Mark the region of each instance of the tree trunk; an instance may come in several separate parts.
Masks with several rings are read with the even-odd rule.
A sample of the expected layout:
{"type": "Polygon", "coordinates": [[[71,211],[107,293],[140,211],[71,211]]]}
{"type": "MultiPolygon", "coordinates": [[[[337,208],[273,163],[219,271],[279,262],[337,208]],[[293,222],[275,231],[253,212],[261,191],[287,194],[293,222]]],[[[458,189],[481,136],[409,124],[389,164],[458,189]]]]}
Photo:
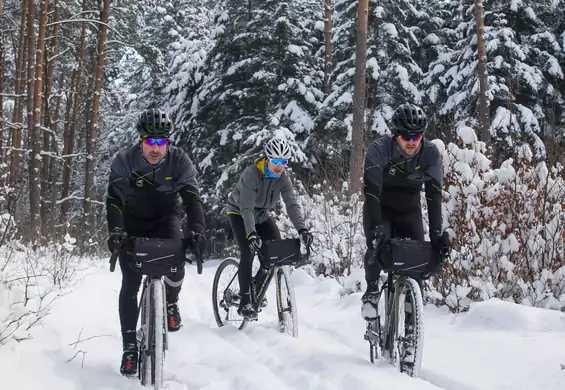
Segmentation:
{"type": "Polygon", "coordinates": [[[94,94],[92,104],[92,112],[89,130],[86,136],[87,153],[86,164],[84,211],[87,224],[87,233],[92,226],[92,203],[95,199],[94,182],[94,156],[95,156],[100,104],[100,96],[102,84],[103,71],[105,52],[105,48],[108,30],[107,25],[109,18],[109,0],[103,0],[103,7],[101,15],[101,25],[99,30],[98,45],[98,51],[94,87],[94,94]]]}
{"type": "Polygon", "coordinates": [[[41,209],[42,233],[42,237],[48,237],[50,233],[48,227],[53,227],[52,221],[50,221],[49,216],[51,197],[49,196],[51,187],[55,185],[56,181],[49,177],[51,172],[52,162],[55,158],[49,156],[48,152],[55,153],[51,146],[56,145],[55,132],[56,120],[53,124],[52,117],[53,113],[51,112],[50,105],[53,83],[54,65],[56,61],[55,57],[58,53],[58,27],[59,13],[58,0],[55,0],[53,7],[49,7],[49,14],[52,15],[51,22],[55,23],[50,30],[51,42],[49,49],[45,51],[45,83],[44,114],[44,127],[50,131],[43,131],[43,145],[42,149],[44,153],[43,157],[41,177],[41,209]]]}
{"type": "MultiPolygon", "coordinates": [[[[67,200],[70,194],[71,170],[72,157],[70,157],[74,150],[74,140],[76,132],[76,126],[81,99],[80,88],[82,77],[82,71],[85,54],[86,42],[86,23],[82,22],[81,41],[77,61],[77,69],[73,76],[74,83],[71,86],[72,99],[73,103],[72,114],[72,119],[66,121],[64,139],[64,149],[63,153],[66,157],[64,158],[62,199],[60,219],[61,224],[66,223],[67,216],[69,208],[69,204],[67,200]]],[[[82,12],[85,12],[87,7],[86,0],[82,0],[82,12]]]]}
{"type": "MultiPolygon", "coordinates": [[[[48,214],[50,219],[53,223],[53,235],[58,231],[57,227],[55,224],[55,206],[57,202],[57,198],[59,187],[57,184],[59,180],[60,162],[58,158],[53,158],[52,157],[50,167],[51,197],[50,206],[48,214]]],[[[53,129],[54,133],[52,140],[52,151],[55,155],[59,155],[58,144],[59,126],[62,98],[61,94],[58,95],[54,118],[54,125],[53,129]]],[[[62,72],[59,83],[59,87],[62,91],[65,86],[65,76],[62,72]]],[[[67,105],[67,117],[70,117],[70,105],[67,105]]]]}
{"type": "Polygon", "coordinates": [[[361,182],[363,162],[364,132],[365,121],[366,68],[367,33],[368,23],[368,0],[359,0],[358,5],[358,16],[356,46],[356,64],[354,94],[353,107],[352,140],[352,147],[350,163],[350,184],[349,188],[350,194],[358,193],[361,189],[361,182]]]}
{"type": "Polygon", "coordinates": [[[33,0],[28,0],[28,20],[27,27],[28,49],[28,68],[27,81],[28,87],[27,94],[28,98],[27,107],[28,148],[31,147],[32,151],[28,164],[28,168],[30,201],[30,224],[29,237],[34,245],[38,237],[39,217],[39,185],[38,178],[39,172],[34,172],[37,168],[37,161],[35,153],[35,148],[36,140],[34,136],[34,111],[35,107],[34,103],[35,91],[35,54],[34,29],[35,3],[33,0]]]}
{"type": "MultiPolygon", "coordinates": [[[[5,56],[4,47],[4,35],[3,30],[0,30],[0,167],[2,168],[0,171],[0,187],[3,187],[4,183],[6,179],[6,171],[3,166],[5,160],[4,137],[4,109],[3,111],[4,104],[3,100],[4,86],[4,54],[5,56]]],[[[2,0],[0,0],[0,25],[3,25],[2,10],[2,0]]],[[[1,207],[0,211],[2,211],[1,207]]]]}
{"type": "Polygon", "coordinates": [[[10,177],[9,181],[12,191],[8,199],[8,210],[13,211],[13,206],[15,201],[16,189],[18,181],[18,175],[20,160],[20,153],[22,135],[23,109],[23,95],[25,83],[25,56],[27,45],[27,40],[25,35],[25,31],[27,14],[27,3],[22,1],[21,15],[19,37],[18,52],[17,56],[14,89],[15,93],[18,97],[15,99],[11,130],[11,148],[10,177]]]}
{"type": "Polygon", "coordinates": [[[333,0],[324,0],[324,40],[325,44],[324,63],[324,92],[325,96],[329,95],[331,91],[330,75],[332,70],[332,26],[333,28],[332,14],[333,0]]]}
{"type": "Polygon", "coordinates": [[[30,205],[32,242],[38,242],[41,223],[40,213],[41,194],[41,185],[40,181],[41,175],[41,158],[42,106],[43,101],[42,97],[44,64],[45,38],[45,34],[47,19],[48,0],[41,0],[40,7],[40,15],[38,29],[38,37],[36,55],[36,59],[33,103],[34,101],[33,122],[33,131],[31,139],[30,173],[30,205]]]}
{"type": "Polygon", "coordinates": [[[477,37],[478,55],[479,87],[479,98],[478,117],[481,137],[481,141],[490,144],[489,118],[488,85],[487,58],[486,49],[486,45],[484,37],[484,13],[483,0],[475,0],[474,5],[476,24],[477,37]]]}

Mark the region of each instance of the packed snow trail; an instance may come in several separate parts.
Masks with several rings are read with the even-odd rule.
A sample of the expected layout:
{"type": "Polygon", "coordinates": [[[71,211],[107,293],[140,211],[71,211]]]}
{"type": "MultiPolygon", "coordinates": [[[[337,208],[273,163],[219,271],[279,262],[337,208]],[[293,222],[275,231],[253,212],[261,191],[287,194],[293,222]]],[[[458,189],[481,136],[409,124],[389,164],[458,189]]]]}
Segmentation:
{"type": "MultiPolygon", "coordinates": [[[[213,315],[211,294],[213,277],[218,261],[208,261],[201,276],[196,273],[196,267],[188,266],[179,304],[184,326],[177,333],[170,333],[170,347],[166,357],[165,389],[239,390],[244,389],[300,390],[399,389],[421,390],[432,389],[463,390],[538,389],[565,389],[565,371],[560,370],[560,363],[565,363],[565,324],[562,313],[511,305],[495,300],[483,303],[469,313],[458,317],[426,305],[424,352],[421,378],[410,378],[384,362],[373,365],[368,361],[368,344],[363,339],[365,324],[359,313],[361,292],[341,297],[341,285],[330,279],[314,279],[300,270],[293,272],[299,320],[299,338],[279,333],[275,307],[274,283],[268,293],[269,305],[244,332],[231,327],[218,328],[213,315]]],[[[33,339],[0,348],[0,369],[4,388],[55,390],[78,389],[92,390],[142,389],[138,381],[119,376],[121,345],[117,307],[121,276],[120,272],[110,273],[105,262],[79,273],[80,280],[70,293],[58,300],[43,326],[32,330],[33,339]]]]}

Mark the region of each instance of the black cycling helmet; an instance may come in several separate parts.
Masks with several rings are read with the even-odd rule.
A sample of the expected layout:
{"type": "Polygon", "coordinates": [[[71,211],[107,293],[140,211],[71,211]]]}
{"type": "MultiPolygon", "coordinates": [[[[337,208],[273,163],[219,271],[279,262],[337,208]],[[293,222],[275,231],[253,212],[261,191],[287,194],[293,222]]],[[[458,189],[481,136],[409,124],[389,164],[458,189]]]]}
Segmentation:
{"type": "Polygon", "coordinates": [[[152,137],[169,137],[173,129],[173,124],[168,114],[162,110],[153,108],[154,109],[149,109],[143,112],[140,117],[136,126],[137,130],[141,138],[152,137]]]}
{"type": "Polygon", "coordinates": [[[393,133],[394,135],[403,134],[423,134],[427,126],[427,119],[422,109],[414,104],[406,103],[397,107],[392,117],[391,122],[393,133]]]}

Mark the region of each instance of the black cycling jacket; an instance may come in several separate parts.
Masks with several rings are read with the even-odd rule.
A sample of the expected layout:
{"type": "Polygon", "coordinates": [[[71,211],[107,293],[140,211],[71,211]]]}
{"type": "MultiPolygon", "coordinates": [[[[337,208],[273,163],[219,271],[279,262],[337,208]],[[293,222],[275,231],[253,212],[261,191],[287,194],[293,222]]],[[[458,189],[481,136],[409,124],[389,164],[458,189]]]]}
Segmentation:
{"type": "Polygon", "coordinates": [[[435,145],[427,139],[423,139],[420,150],[413,157],[406,157],[402,152],[395,138],[391,136],[385,136],[374,141],[367,150],[364,166],[364,187],[365,199],[368,204],[371,227],[375,227],[381,223],[381,208],[387,208],[389,212],[408,213],[421,206],[420,201],[420,194],[424,185],[428,208],[430,230],[441,230],[442,222],[441,200],[442,186],[442,160],[439,151],[435,145]]]}
{"type": "Polygon", "coordinates": [[[169,146],[166,155],[159,163],[154,166],[149,163],[142,154],[141,144],[137,144],[126,150],[119,153],[112,162],[106,205],[108,226],[111,231],[115,227],[122,227],[126,231],[131,230],[140,231],[139,226],[146,226],[149,230],[153,224],[178,216],[177,195],[180,194],[187,214],[187,229],[197,232],[204,233],[205,221],[203,207],[198,190],[197,172],[188,155],[182,150],[173,146],[169,146]]]}

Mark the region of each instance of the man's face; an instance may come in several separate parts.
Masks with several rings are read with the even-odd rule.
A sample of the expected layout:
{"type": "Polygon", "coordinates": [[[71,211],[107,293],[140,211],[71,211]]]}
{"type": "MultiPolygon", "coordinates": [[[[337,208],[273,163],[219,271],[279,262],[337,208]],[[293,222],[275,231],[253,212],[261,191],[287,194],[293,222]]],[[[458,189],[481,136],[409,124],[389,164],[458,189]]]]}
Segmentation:
{"type": "Polygon", "coordinates": [[[143,139],[142,144],[142,150],[143,154],[146,159],[150,164],[155,165],[159,163],[164,157],[167,150],[168,138],[154,138],[152,137],[143,139]]]}
{"type": "Polygon", "coordinates": [[[416,154],[420,147],[423,137],[422,135],[414,135],[402,134],[397,137],[398,143],[403,152],[408,156],[412,156],[416,154]]]}

